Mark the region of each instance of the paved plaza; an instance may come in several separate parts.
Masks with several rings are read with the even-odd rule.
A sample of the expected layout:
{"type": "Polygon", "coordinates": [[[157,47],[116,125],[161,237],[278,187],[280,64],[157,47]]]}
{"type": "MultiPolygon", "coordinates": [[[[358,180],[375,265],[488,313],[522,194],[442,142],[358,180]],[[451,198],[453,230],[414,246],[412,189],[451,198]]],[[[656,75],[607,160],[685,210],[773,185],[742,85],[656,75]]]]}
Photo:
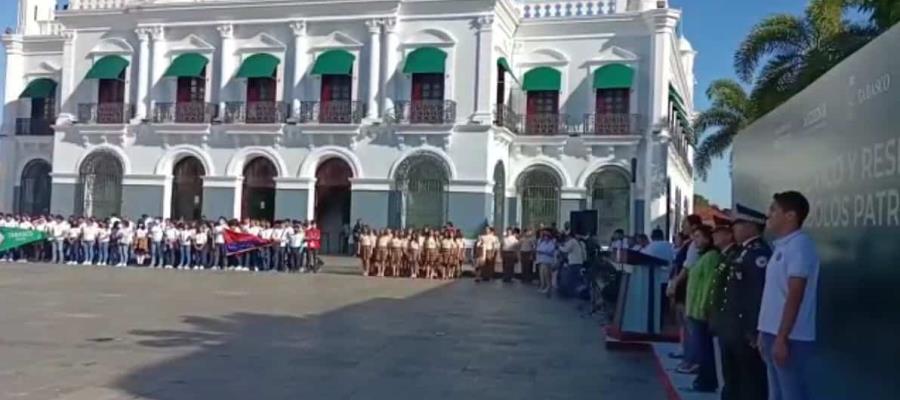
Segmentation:
{"type": "Polygon", "coordinates": [[[543,299],[533,288],[515,284],[477,284],[469,279],[453,282],[368,278],[342,273],[291,275],[52,266],[29,264],[0,264],[0,399],[71,400],[152,399],[156,400],[255,399],[466,399],[666,399],[651,355],[637,352],[612,352],[605,350],[597,321],[580,318],[573,302],[543,299]]]}

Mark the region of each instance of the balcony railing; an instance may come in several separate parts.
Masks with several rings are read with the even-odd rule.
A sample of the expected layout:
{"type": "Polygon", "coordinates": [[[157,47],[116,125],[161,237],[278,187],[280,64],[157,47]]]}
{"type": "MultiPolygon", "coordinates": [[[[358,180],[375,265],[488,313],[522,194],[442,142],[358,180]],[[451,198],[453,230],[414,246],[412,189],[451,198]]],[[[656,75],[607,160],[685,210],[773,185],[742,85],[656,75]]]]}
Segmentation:
{"type": "Polygon", "coordinates": [[[573,122],[568,114],[548,113],[543,113],[539,114],[529,114],[525,116],[524,129],[520,131],[526,135],[541,136],[568,135],[576,135],[581,133],[581,126],[573,122]]]}
{"type": "Polygon", "coordinates": [[[366,102],[354,101],[329,101],[325,102],[313,101],[302,101],[297,116],[297,123],[304,123],[343,124],[360,124],[367,113],[366,102]]]}
{"type": "Polygon", "coordinates": [[[118,103],[88,103],[86,104],[79,104],[78,113],[78,122],[88,124],[122,124],[126,123],[135,116],[135,109],[132,104],[118,103]]]}
{"type": "Polygon", "coordinates": [[[20,136],[53,136],[54,130],[50,127],[55,121],[55,119],[39,118],[16,118],[15,135],[20,136]]]}
{"type": "Polygon", "coordinates": [[[106,9],[112,9],[123,8],[126,4],[126,0],[71,0],[69,4],[69,8],[75,10],[83,10],[106,9]]]}
{"type": "Polygon", "coordinates": [[[156,103],[154,107],[152,121],[155,123],[183,123],[206,124],[211,123],[217,114],[218,107],[216,104],[200,102],[180,102],[176,103],[156,103]]]}
{"type": "Polygon", "coordinates": [[[515,133],[519,133],[522,122],[522,118],[520,114],[515,113],[510,106],[502,104],[495,105],[494,125],[504,127],[515,133]]]}
{"type": "Polygon", "coordinates": [[[223,117],[223,122],[229,124],[264,124],[285,123],[290,114],[290,107],[288,103],[277,101],[257,101],[255,102],[226,102],[223,117]]]}
{"type": "Polygon", "coordinates": [[[564,1],[553,0],[549,1],[534,2],[517,5],[522,19],[572,18],[580,18],[603,15],[612,14],[617,13],[617,1],[625,2],[627,0],[605,0],[583,1],[564,1]]]}
{"type": "Polygon", "coordinates": [[[635,114],[586,114],[584,117],[583,134],[588,135],[631,135],[638,134],[640,128],[639,124],[640,120],[639,115],[635,114]]]}
{"type": "Polygon", "coordinates": [[[453,124],[456,120],[456,102],[448,100],[419,100],[407,101],[395,101],[395,108],[390,116],[394,123],[403,124],[453,124]]]}

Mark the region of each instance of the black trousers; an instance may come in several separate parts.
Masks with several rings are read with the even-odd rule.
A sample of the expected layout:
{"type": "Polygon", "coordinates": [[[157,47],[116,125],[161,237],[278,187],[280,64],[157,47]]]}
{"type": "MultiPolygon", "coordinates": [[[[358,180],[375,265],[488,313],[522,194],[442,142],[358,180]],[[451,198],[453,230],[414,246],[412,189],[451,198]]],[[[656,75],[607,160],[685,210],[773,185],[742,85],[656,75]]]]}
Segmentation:
{"type": "Polygon", "coordinates": [[[509,282],[513,279],[515,267],[517,260],[517,252],[513,251],[503,251],[502,254],[503,278],[503,282],[509,282]]]}
{"type": "Polygon", "coordinates": [[[534,252],[520,252],[521,261],[521,281],[529,283],[533,281],[535,275],[534,262],[534,252]]]}
{"type": "Polygon", "coordinates": [[[721,360],[724,383],[721,396],[721,400],[766,400],[768,393],[766,367],[758,351],[742,341],[732,341],[720,340],[720,348],[721,360]]]}

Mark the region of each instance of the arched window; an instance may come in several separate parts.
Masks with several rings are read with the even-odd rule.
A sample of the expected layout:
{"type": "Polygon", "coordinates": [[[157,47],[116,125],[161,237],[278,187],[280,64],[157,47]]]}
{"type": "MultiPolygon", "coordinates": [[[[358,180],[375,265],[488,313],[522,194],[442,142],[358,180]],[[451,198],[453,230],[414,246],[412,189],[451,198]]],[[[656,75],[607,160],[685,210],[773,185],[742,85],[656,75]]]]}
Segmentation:
{"type": "Polygon", "coordinates": [[[588,185],[592,201],[592,208],[598,212],[598,236],[604,240],[610,238],[616,229],[623,229],[626,233],[631,231],[630,215],[631,193],[631,185],[627,176],[622,172],[612,169],[605,169],[593,174],[590,179],[588,185]]]}
{"type": "Polygon", "coordinates": [[[505,205],[506,179],[506,175],[504,166],[502,162],[498,162],[495,167],[493,176],[494,182],[493,192],[494,200],[494,210],[493,225],[497,230],[502,232],[505,228],[505,221],[506,209],[505,205]]]}
{"type": "Polygon", "coordinates": [[[52,168],[50,164],[43,160],[32,160],[24,168],[21,178],[19,193],[19,212],[23,214],[34,215],[38,215],[49,214],[52,184],[50,175],[52,168]]]}
{"type": "Polygon", "coordinates": [[[559,219],[561,180],[553,171],[543,167],[538,167],[526,172],[522,177],[519,184],[522,208],[522,228],[529,228],[550,227],[557,224],[559,219]]]}
{"type": "Polygon", "coordinates": [[[206,172],[202,163],[196,157],[185,157],[176,164],[173,170],[174,177],[172,191],[172,218],[176,219],[195,220],[199,220],[202,214],[203,194],[203,177],[206,172]]]}
{"type": "Polygon", "coordinates": [[[110,216],[120,214],[122,205],[122,190],[123,168],[118,158],[109,152],[98,152],[89,156],[82,164],[79,173],[75,209],[77,214],[89,217],[106,218],[110,216]]]}
{"type": "Polygon", "coordinates": [[[442,159],[430,153],[420,153],[404,160],[398,168],[395,178],[395,196],[399,196],[394,203],[393,210],[400,220],[399,225],[405,227],[417,228],[442,226],[446,221],[448,200],[447,195],[450,176],[449,169],[442,159]]]}
{"type": "Polygon", "coordinates": [[[275,207],[275,179],[278,175],[277,167],[268,159],[263,157],[258,157],[247,163],[244,169],[244,174],[242,206],[242,214],[243,218],[266,220],[273,220],[275,207]]]}

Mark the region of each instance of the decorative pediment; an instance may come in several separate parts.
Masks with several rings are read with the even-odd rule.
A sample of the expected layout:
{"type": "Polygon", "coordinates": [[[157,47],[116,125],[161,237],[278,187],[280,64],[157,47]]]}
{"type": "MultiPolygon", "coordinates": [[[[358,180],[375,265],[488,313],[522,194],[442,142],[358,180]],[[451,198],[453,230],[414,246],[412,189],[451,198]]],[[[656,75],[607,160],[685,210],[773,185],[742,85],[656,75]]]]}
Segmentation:
{"type": "Polygon", "coordinates": [[[119,55],[126,54],[132,54],[134,51],[133,47],[125,39],[119,38],[107,38],[100,41],[90,50],[89,54],[94,55],[106,55],[115,54],[119,55]]]}
{"type": "Polygon", "coordinates": [[[451,34],[445,31],[438,29],[425,29],[414,33],[404,44],[404,46],[411,47],[421,47],[425,46],[442,47],[447,47],[452,46],[457,42],[451,34]]]}
{"type": "Polygon", "coordinates": [[[352,37],[340,31],[336,31],[331,33],[312,47],[313,50],[330,49],[358,49],[364,46],[363,44],[352,37]]]}
{"type": "Polygon", "coordinates": [[[190,52],[205,53],[212,53],[216,50],[214,46],[202,38],[194,34],[189,34],[189,35],[179,40],[170,42],[168,44],[169,52],[174,54],[190,52]]]}
{"type": "Polygon", "coordinates": [[[51,61],[45,61],[40,63],[37,67],[29,70],[26,75],[29,76],[37,76],[50,77],[58,75],[62,69],[57,64],[51,61]]]}
{"type": "Polygon", "coordinates": [[[287,46],[276,38],[266,33],[261,33],[251,38],[244,40],[239,44],[238,51],[239,53],[274,52],[282,52],[286,50],[287,46]]]}
{"type": "Polygon", "coordinates": [[[563,53],[557,50],[546,48],[532,51],[522,58],[520,64],[524,66],[542,65],[551,66],[563,66],[568,64],[569,58],[563,53]]]}
{"type": "Polygon", "coordinates": [[[587,64],[618,63],[632,63],[638,61],[639,57],[635,53],[618,46],[604,46],[599,52],[599,54],[591,59],[587,64]]]}

